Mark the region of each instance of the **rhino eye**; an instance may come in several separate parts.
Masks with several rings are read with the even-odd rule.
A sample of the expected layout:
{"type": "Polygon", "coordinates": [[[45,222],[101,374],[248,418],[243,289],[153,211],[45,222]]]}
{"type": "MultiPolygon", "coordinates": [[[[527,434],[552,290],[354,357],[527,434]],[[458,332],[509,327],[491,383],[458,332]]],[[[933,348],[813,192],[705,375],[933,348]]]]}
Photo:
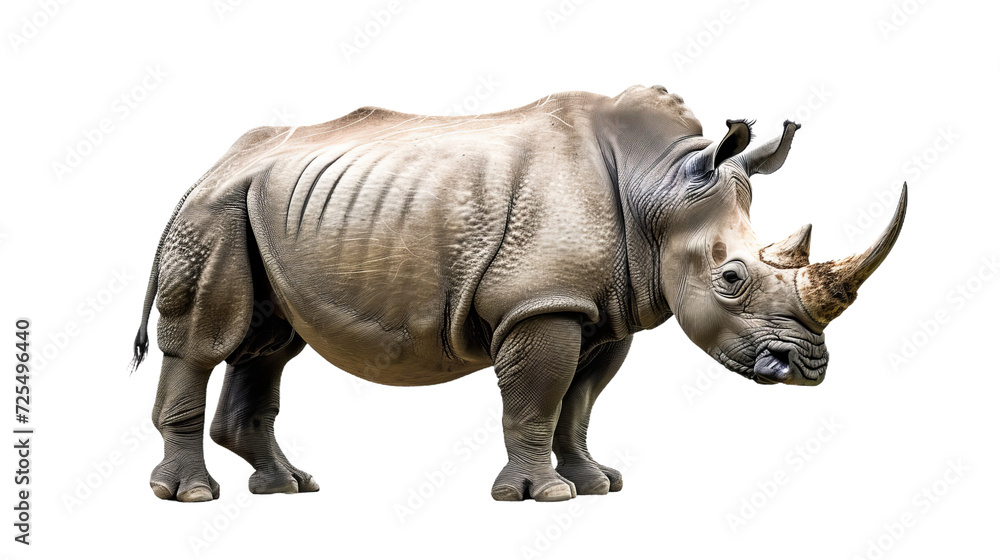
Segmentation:
{"type": "Polygon", "coordinates": [[[725,264],[715,271],[713,282],[716,291],[726,298],[736,298],[743,294],[748,283],[747,279],[749,275],[746,267],[744,263],[738,260],[734,260],[725,264]]]}

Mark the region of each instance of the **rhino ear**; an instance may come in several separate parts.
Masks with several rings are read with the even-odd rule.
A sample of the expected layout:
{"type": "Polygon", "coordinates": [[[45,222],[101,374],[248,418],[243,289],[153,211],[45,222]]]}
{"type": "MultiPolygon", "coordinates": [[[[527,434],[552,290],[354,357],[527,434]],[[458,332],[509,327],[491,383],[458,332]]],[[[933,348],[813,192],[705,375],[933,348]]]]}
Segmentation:
{"type": "Polygon", "coordinates": [[[740,120],[727,120],[728,131],[722,139],[695,153],[686,164],[687,175],[694,177],[701,177],[714,171],[726,160],[738,155],[748,146],[752,137],[751,128],[752,122],[740,120]]]}
{"type": "Polygon", "coordinates": [[[779,169],[783,164],[789,151],[795,132],[802,126],[787,119],[783,126],[783,133],[780,138],[773,139],[741,156],[740,161],[748,176],[758,173],[769,174],[779,169]]]}

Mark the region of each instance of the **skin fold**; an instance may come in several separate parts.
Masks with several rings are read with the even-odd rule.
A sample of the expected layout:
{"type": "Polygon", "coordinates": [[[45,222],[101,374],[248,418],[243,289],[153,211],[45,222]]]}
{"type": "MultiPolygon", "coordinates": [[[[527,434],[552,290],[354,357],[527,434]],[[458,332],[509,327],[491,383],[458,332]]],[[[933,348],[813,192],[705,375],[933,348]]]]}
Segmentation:
{"type": "Polygon", "coordinates": [[[443,383],[493,365],[503,401],[503,430],[509,459],[491,488],[494,499],[554,501],[622,489],[622,474],[595,461],[587,449],[587,429],[595,400],[623,363],[635,332],[655,327],[675,315],[687,336],[724,366],[760,383],[819,384],[826,374],[827,354],[822,329],[855,299],[858,287],[886,257],[900,231],[906,204],[905,187],[893,222],[868,252],[837,261],[809,265],[809,226],[770,246],[758,243],[749,224],[750,176],[780,169],[798,125],[786,121],[782,135],[748,150],[752,134],[747,121],[727,121],[728,133],[715,142],[702,137],[702,126],[679,97],[661,87],[632,86],[614,98],[583,92],[554,94],[512,111],[467,117],[412,115],[367,106],[334,121],[307,127],[267,127],[250,130],[182,197],[159,242],[135,346],[136,367],[148,352],[147,324],[154,303],[158,311],[157,342],[164,358],[152,419],[164,438],[164,460],[153,471],[150,484],[158,498],[195,502],[219,498],[219,486],[207,472],[203,452],[205,389],[213,366],[225,361],[228,368],[210,438],[255,466],[249,485],[254,493],[317,491],[318,482],[289,462],[273,437],[282,370],[307,344],[338,368],[378,384],[409,386],[443,383]]]}

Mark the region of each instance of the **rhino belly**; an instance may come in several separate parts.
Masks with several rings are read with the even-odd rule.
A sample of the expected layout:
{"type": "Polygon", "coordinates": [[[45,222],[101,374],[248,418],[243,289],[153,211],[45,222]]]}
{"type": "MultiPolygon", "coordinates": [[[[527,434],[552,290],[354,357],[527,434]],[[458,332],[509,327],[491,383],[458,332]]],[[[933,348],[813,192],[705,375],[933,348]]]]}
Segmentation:
{"type": "Polygon", "coordinates": [[[275,164],[265,185],[248,197],[251,221],[273,289],[292,326],[322,356],[341,369],[371,381],[391,385],[424,385],[448,381],[492,364],[487,349],[465,328],[476,284],[502,235],[504,213],[494,217],[489,208],[506,209],[501,196],[470,178],[462,165],[449,169],[440,158],[432,169],[427,158],[418,158],[398,150],[386,156],[366,150],[330,150],[275,164]]]}

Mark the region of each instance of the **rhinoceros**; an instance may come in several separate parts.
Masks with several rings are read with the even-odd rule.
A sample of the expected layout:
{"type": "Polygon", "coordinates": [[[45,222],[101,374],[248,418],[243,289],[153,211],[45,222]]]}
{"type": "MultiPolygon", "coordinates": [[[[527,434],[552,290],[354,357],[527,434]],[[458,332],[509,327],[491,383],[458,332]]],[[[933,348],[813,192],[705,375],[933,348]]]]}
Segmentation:
{"type": "Polygon", "coordinates": [[[210,437],[254,466],[248,487],[256,494],[318,491],[314,478],[291,464],[274,440],[282,368],[308,344],[336,367],[372,382],[402,386],[437,385],[493,365],[502,397],[502,427],[509,460],[492,485],[493,499],[555,501],[621,490],[622,474],[597,462],[587,449],[587,431],[594,402],[621,366],[636,332],[653,328],[675,315],[687,337],[725,367],[760,384],[819,385],[829,360],[822,330],[856,298],[858,288],[884,260],[900,233],[908,199],[905,183],[891,223],[869,250],[842,260],[809,264],[810,226],[766,247],[757,241],[749,223],[750,175],[771,173],[782,167],[799,124],[785,121],[781,135],[751,148],[751,120],[729,120],[723,138],[711,142],[681,97],[661,87],[634,86],[614,97],[582,92],[557,93],[515,110],[472,116],[427,116],[368,107],[315,126],[257,128],[246,133],[181,199],[163,232],[156,252],[134,348],[133,369],[148,353],[147,325],[154,300],[158,311],[157,341],[164,358],[151,419],[164,438],[164,459],[152,472],[150,484],[157,498],[194,502],[219,498],[219,486],[206,469],[203,452],[205,389],[214,365],[228,363],[210,437]]]}

